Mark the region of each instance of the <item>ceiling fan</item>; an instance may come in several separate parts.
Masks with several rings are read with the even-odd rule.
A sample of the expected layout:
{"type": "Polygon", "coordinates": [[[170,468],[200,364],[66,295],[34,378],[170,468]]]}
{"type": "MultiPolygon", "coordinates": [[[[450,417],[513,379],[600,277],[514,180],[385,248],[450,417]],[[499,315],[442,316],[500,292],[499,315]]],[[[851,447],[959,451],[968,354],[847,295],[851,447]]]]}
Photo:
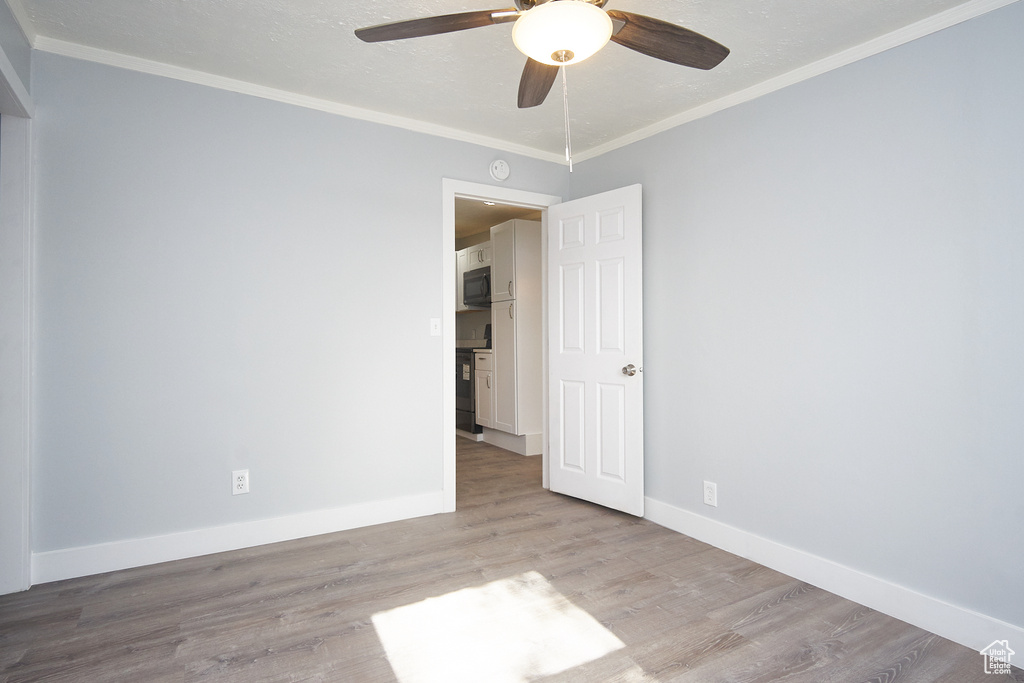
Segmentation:
{"type": "Polygon", "coordinates": [[[379,42],[434,35],[515,21],[511,35],[516,47],[529,57],[519,83],[518,108],[532,107],[542,103],[551,89],[560,67],[577,63],[597,52],[610,40],[648,56],[681,65],[706,70],[716,66],[730,53],[728,48],[696,32],[662,20],[628,12],[604,9],[607,0],[514,0],[515,8],[464,12],[395,22],[357,29],[355,35],[364,42],[379,42]]]}

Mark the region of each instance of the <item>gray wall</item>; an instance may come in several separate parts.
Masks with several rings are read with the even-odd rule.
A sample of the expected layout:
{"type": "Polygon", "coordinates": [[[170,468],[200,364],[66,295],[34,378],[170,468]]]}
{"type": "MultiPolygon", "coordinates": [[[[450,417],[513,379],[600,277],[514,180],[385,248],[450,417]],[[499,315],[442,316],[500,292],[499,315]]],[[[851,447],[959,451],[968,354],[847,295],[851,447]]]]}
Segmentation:
{"type": "Polygon", "coordinates": [[[30,75],[31,47],[27,39],[21,30],[13,14],[5,1],[0,0],[0,48],[11,63],[15,73],[22,83],[26,90],[30,90],[30,75]]]}
{"type": "Polygon", "coordinates": [[[30,586],[29,481],[29,387],[31,344],[29,333],[31,326],[31,122],[25,119],[16,118],[32,111],[32,102],[28,92],[31,49],[5,1],[0,3],[0,559],[0,595],[30,586]]]}
{"type": "Polygon", "coordinates": [[[646,485],[650,497],[1014,624],[1024,624],[1024,548],[1019,538],[1024,521],[1024,133],[1020,118],[1024,107],[1024,5],[1018,4],[576,166],[572,190],[575,197],[640,181],[644,185],[646,485]],[[701,504],[703,479],[718,483],[719,508],[701,504]]]}
{"type": "MultiPolygon", "coordinates": [[[[571,180],[576,197],[636,182],[644,183],[647,491],[651,497],[999,619],[1024,624],[1021,547],[1015,537],[1024,517],[1020,485],[1024,478],[1024,321],[1024,200],[1018,190],[1024,174],[1022,4],[989,15],[579,165],[571,180]],[[701,479],[719,483],[719,508],[699,502],[701,479]]],[[[441,340],[427,336],[427,319],[442,313],[441,176],[486,183],[491,150],[46,54],[34,55],[38,184],[33,517],[35,552],[265,518],[440,489],[441,340]],[[229,471],[251,468],[253,494],[232,498],[226,494],[229,471]],[[365,283],[383,268],[391,275],[374,295],[365,283]]],[[[565,168],[513,157],[532,191],[565,195],[565,168]]]]}
{"type": "Polygon", "coordinates": [[[511,159],[525,190],[557,193],[564,183],[565,168],[479,147],[147,75],[37,52],[33,62],[38,156],[33,551],[40,552],[255,520],[436,491],[442,487],[442,341],[429,335],[429,320],[452,304],[443,300],[442,237],[442,176],[486,183],[489,163],[499,156],[511,159]],[[229,496],[231,470],[250,468],[252,494],[229,496]]]}

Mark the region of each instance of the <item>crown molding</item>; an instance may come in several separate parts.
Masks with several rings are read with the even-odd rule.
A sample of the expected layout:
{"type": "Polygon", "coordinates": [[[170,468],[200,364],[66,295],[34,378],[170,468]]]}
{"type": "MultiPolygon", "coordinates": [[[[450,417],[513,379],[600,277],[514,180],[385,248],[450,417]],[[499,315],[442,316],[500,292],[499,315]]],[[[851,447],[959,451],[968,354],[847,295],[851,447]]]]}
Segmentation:
{"type": "Polygon", "coordinates": [[[618,138],[574,155],[577,162],[592,159],[614,150],[731,107],[753,100],[762,96],[902,45],[1003,7],[1016,3],[1021,0],[972,0],[963,4],[831,56],[786,73],[714,101],[704,104],[618,138]]]}
{"type": "MultiPolygon", "coordinates": [[[[564,155],[405,117],[387,114],[238,80],[81,45],[36,34],[20,0],[6,0],[35,49],[56,54],[253,96],[463,142],[566,166],[564,155]]],[[[579,163],[685,124],[872,56],[1022,0],[971,0],[963,4],[813,63],[804,66],[732,94],[696,107],[592,148],[574,152],[574,162],[579,163]]]]}
{"type": "Polygon", "coordinates": [[[275,101],[343,116],[464,142],[540,160],[558,162],[564,160],[560,155],[494,138],[400,116],[396,116],[230,78],[60,40],[41,35],[36,37],[34,47],[40,51],[187,82],[275,101]]]}

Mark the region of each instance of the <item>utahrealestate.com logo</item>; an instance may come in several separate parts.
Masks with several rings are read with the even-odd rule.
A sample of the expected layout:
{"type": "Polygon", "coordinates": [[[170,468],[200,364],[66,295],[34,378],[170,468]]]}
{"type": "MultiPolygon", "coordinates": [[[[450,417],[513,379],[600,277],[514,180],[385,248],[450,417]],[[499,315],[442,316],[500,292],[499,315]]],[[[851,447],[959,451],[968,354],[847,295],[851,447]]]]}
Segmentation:
{"type": "Polygon", "coordinates": [[[1011,674],[1011,657],[1016,653],[1009,646],[1008,640],[997,640],[979,652],[984,658],[984,674],[1011,674]]]}

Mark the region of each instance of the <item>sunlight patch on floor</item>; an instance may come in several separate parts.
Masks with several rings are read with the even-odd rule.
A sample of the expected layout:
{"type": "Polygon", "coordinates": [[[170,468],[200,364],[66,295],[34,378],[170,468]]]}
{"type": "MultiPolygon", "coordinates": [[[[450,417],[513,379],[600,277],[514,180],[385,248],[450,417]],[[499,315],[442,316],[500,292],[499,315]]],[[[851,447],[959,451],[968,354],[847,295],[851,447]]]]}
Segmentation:
{"type": "Polygon", "coordinates": [[[455,683],[459,682],[518,683],[561,672],[599,658],[625,645],[591,616],[568,601],[538,573],[531,571],[518,576],[493,582],[479,587],[464,589],[373,615],[372,620],[399,683],[455,683]]]}
{"type": "Polygon", "coordinates": [[[634,665],[626,671],[616,676],[615,683],[657,683],[657,679],[650,676],[638,665],[634,665]]]}

